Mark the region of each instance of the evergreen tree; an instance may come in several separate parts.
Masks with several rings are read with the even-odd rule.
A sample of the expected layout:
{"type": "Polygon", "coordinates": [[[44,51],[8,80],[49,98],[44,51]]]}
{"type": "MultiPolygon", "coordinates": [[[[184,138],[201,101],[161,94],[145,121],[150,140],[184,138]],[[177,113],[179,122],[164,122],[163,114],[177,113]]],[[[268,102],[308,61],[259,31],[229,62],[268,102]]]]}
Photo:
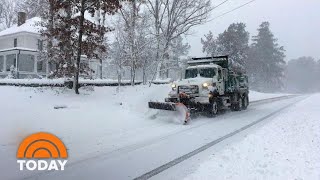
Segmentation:
{"type": "Polygon", "coordinates": [[[219,34],[218,38],[215,38],[210,30],[209,34],[205,35],[205,39],[201,39],[201,43],[203,44],[203,51],[209,56],[215,56],[228,55],[230,59],[230,63],[231,63],[234,69],[239,69],[244,71],[245,62],[248,57],[249,43],[249,33],[245,30],[246,26],[244,23],[232,23],[223,33],[219,34]]]}
{"type": "Polygon", "coordinates": [[[276,39],[273,34],[270,30],[270,26],[269,22],[263,22],[258,29],[258,35],[253,37],[248,60],[247,65],[248,70],[250,75],[249,77],[253,87],[260,91],[270,92],[274,90],[281,90],[283,86],[282,82],[284,75],[284,70],[285,60],[284,62],[285,55],[285,51],[283,46],[279,46],[276,39]]]}
{"type": "Polygon", "coordinates": [[[204,35],[204,39],[202,38],[201,37],[201,42],[203,47],[202,48],[203,53],[206,53],[207,56],[217,56],[218,53],[217,48],[217,41],[212,32],[210,30],[209,33],[206,35],[204,35]]]}
{"type": "Polygon", "coordinates": [[[239,67],[244,67],[249,47],[249,34],[250,33],[245,30],[246,26],[244,23],[232,23],[228,28],[228,29],[218,36],[217,43],[218,45],[217,50],[220,55],[229,55],[231,62],[236,67],[241,66],[239,67]]]}

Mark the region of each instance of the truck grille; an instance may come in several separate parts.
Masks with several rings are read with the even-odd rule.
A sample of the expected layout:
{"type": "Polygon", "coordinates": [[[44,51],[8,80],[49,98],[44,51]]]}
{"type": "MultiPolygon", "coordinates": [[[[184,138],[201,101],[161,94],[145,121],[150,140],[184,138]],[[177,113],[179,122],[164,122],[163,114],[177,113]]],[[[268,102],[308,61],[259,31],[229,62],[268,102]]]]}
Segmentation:
{"type": "Polygon", "coordinates": [[[199,86],[195,85],[190,85],[192,86],[178,86],[178,93],[182,93],[183,92],[187,94],[198,94],[199,92],[199,86]]]}

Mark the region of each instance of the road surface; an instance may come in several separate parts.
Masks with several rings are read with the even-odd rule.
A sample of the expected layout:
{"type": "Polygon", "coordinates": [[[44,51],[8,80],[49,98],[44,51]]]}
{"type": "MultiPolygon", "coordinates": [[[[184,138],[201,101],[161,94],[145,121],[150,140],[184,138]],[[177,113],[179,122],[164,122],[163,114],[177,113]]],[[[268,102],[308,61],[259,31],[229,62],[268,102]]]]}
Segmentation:
{"type": "MultiPolygon", "coordinates": [[[[182,163],[187,163],[190,159],[202,156],[208,152],[213,147],[220,146],[225,142],[241,137],[241,134],[250,132],[254,129],[264,125],[265,122],[270,121],[279,114],[284,111],[292,105],[306,98],[305,96],[292,96],[294,97],[260,101],[251,104],[247,110],[239,112],[227,112],[214,118],[207,118],[201,117],[194,119],[190,125],[173,128],[168,128],[168,131],[160,136],[154,136],[154,134],[169,126],[161,125],[150,126],[145,128],[141,127],[136,133],[141,133],[142,137],[155,137],[151,139],[146,138],[138,143],[127,146],[121,147],[110,152],[102,152],[97,155],[68,163],[64,172],[49,172],[25,176],[25,179],[55,179],[59,180],[64,179],[118,179],[122,180],[129,179],[146,179],[151,178],[156,179],[169,178],[171,174],[176,174],[169,171],[182,163]]],[[[130,137],[125,136],[121,137],[130,141],[130,137]]]]}

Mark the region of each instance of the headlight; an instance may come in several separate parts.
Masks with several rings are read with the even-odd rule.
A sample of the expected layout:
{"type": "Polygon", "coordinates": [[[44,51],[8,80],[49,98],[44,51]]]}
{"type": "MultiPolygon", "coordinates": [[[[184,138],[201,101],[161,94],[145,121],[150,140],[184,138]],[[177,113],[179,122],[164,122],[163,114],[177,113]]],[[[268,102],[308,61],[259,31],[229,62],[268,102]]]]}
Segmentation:
{"type": "Polygon", "coordinates": [[[173,90],[176,88],[176,84],[172,84],[171,86],[173,90]]]}
{"type": "Polygon", "coordinates": [[[208,88],[209,87],[209,83],[203,83],[202,87],[203,85],[203,88],[208,88]]]}

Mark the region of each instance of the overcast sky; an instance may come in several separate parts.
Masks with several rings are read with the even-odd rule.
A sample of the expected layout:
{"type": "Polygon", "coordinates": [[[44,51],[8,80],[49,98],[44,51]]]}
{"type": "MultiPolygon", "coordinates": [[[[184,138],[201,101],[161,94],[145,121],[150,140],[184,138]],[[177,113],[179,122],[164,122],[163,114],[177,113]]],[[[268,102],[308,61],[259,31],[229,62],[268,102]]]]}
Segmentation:
{"type": "MultiPolygon", "coordinates": [[[[288,60],[302,56],[311,56],[319,60],[320,58],[320,0],[256,0],[256,1],[244,7],[213,21],[209,22],[204,25],[198,26],[193,29],[194,33],[192,36],[187,37],[188,41],[191,45],[190,56],[203,56],[200,38],[211,30],[216,36],[227,28],[231,23],[238,22],[243,22],[247,24],[247,29],[250,33],[250,36],[256,35],[258,26],[264,21],[269,21],[271,25],[271,31],[274,33],[275,37],[279,39],[279,44],[284,46],[286,50],[287,60],[288,60]]],[[[218,16],[251,0],[229,0],[229,1],[212,12],[212,17],[218,16]]],[[[225,0],[212,0],[213,5],[217,5],[225,0]]]]}

